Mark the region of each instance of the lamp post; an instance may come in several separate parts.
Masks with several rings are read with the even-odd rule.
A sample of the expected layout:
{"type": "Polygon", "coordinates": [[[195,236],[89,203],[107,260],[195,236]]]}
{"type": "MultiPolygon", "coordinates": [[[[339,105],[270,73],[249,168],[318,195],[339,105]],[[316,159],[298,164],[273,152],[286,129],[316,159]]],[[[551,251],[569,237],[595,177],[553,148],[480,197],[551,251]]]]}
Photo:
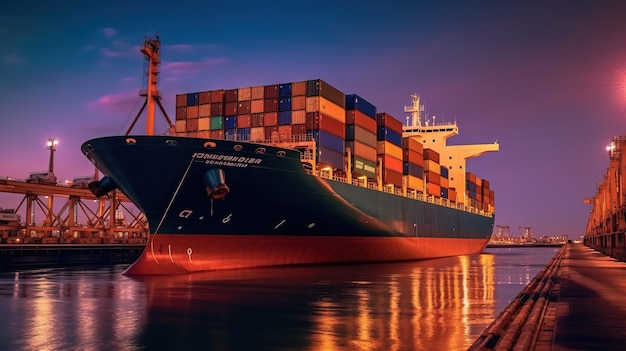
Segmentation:
{"type": "Polygon", "coordinates": [[[53,173],[54,159],[54,153],[56,149],[56,145],[58,144],[58,140],[57,140],[53,138],[49,138],[47,144],[47,146],[50,151],[49,167],[48,172],[52,174],[53,173]]]}

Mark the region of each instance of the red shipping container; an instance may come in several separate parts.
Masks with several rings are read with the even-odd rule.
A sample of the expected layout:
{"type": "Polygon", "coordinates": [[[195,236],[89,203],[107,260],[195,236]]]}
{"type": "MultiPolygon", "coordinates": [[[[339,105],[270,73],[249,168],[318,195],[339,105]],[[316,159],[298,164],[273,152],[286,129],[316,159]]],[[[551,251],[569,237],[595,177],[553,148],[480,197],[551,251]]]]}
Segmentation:
{"type": "Polygon", "coordinates": [[[268,98],[274,99],[278,98],[278,84],[274,84],[276,85],[268,85],[264,86],[264,98],[266,99],[270,99],[268,98]]]}
{"type": "Polygon", "coordinates": [[[186,131],[189,132],[196,132],[198,129],[198,119],[196,118],[188,118],[187,120],[186,127],[186,131]]]}
{"type": "Polygon", "coordinates": [[[292,134],[293,136],[306,135],[306,125],[304,124],[293,124],[292,127],[292,134]]]}
{"type": "Polygon", "coordinates": [[[251,101],[250,100],[247,100],[243,101],[239,101],[238,104],[237,109],[237,113],[238,115],[242,115],[251,113],[250,109],[251,105],[251,101]]]}
{"type": "Polygon", "coordinates": [[[187,105],[187,94],[177,94],[176,97],[176,107],[182,107],[187,105]]]}
{"type": "Polygon", "coordinates": [[[403,185],[402,184],[402,172],[398,172],[390,169],[383,168],[383,173],[382,171],[383,179],[383,183],[386,184],[393,184],[399,186],[403,185]]]}
{"type": "Polygon", "coordinates": [[[424,160],[431,160],[437,162],[435,163],[440,163],[440,154],[432,149],[423,149],[424,160]]]}
{"type": "MultiPolygon", "coordinates": [[[[263,114],[264,118],[263,119],[263,125],[266,126],[276,126],[278,123],[278,113],[276,112],[269,112],[263,114]]],[[[267,137],[267,132],[266,135],[267,137]]]]}
{"type": "Polygon", "coordinates": [[[264,117],[263,113],[255,113],[251,114],[251,127],[259,127],[263,126],[264,118],[264,117]]]}
{"type": "Polygon", "coordinates": [[[425,170],[424,173],[424,178],[427,183],[432,183],[438,185],[440,185],[440,175],[434,172],[425,170]]]}
{"type": "Polygon", "coordinates": [[[431,183],[427,183],[427,195],[431,195],[433,196],[440,197],[441,193],[441,190],[439,185],[431,183]]]}
{"type": "Polygon", "coordinates": [[[316,129],[325,131],[331,134],[339,137],[345,140],[345,124],[331,117],[325,115],[319,112],[310,112],[306,114],[306,121],[307,129],[312,130],[316,129]]]}
{"type": "Polygon", "coordinates": [[[205,91],[203,92],[199,92],[198,95],[198,103],[201,104],[209,104],[211,101],[211,95],[210,91],[205,91]]]}
{"type": "Polygon", "coordinates": [[[403,168],[402,160],[396,158],[388,154],[383,156],[383,168],[390,170],[392,170],[402,174],[403,168]]]}
{"type": "Polygon", "coordinates": [[[416,151],[421,155],[423,155],[423,146],[421,142],[416,139],[412,137],[402,137],[402,148],[405,149],[416,151]]]}
{"type": "Polygon", "coordinates": [[[306,96],[302,95],[303,96],[295,96],[291,98],[291,109],[294,110],[305,110],[306,108],[306,96]]]}
{"type": "Polygon", "coordinates": [[[424,160],[423,155],[413,150],[403,150],[403,161],[407,162],[424,167],[424,160]]]}
{"type": "Polygon", "coordinates": [[[384,113],[377,113],[377,126],[383,126],[387,128],[400,134],[402,134],[402,122],[387,113],[382,112],[384,113]]]}
{"type": "Polygon", "coordinates": [[[225,90],[221,89],[219,90],[214,90],[210,92],[210,102],[213,103],[223,103],[224,101],[225,90]]]}
{"type": "Polygon", "coordinates": [[[224,105],[224,115],[226,116],[235,115],[237,114],[237,110],[238,104],[237,102],[226,102],[224,105]]]}
{"type": "Polygon", "coordinates": [[[264,107],[263,112],[277,112],[278,110],[278,100],[279,99],[275,98],[266,99],[268,98],[264,99],[264,107]]]}
{"type": "Polygon", "coordinates": [[[282,125],[278,127],[279,140],[282,142],[285,141],[290,141],[292,136],[292,126],[290,125],[282,125]]]}
{"type": "Polygon", "coordinates": [[[178,107],[176,108],[176,112],[175,119],[178,120],[183,120],[187,118],[187,107],[185,106],[181,106],[183,107],[178,107]]]}
{"type": "Polygon", "coordinates": [[[201,117],[206,117],[210,116],[210,104],[206,103],[208,104],[204,104],[198,105],[199,109],[198,116],[201,117]]]}
{"type": "Polygon", "coordinates": [[[278,133],[278,126],[274,125],[275,126],[266,126],[264,127],[265,133],[265,140],[278,141],[279,134],[278,133]]]}
{"type": "Polygon", "coordinates": [[[251,127],[251,116],[249,115],[238,115],[236,121],[236,127],[239,128],[247,128],[251,127]]]}
{"type": "Polygon", "coordinates": [[[224,115],[224,104],[220,102],[216,102],[218,103],[211,103],[210,106],[210,116],[220,116],[224,115]]]}
{"type": "Polygon", "coordinates": [[[238,100],[238,89],[232,89],[228,90],[225,90],[224,101],[227,103],[233,102],[237,102],[238,100]]]}
{"type": "Polygon", "coordinates": [[[377,129],[376,120],[358,110],[346,110],[346,124],[354,124],[358,126],[375,134],[377,133],[377,129]]]}

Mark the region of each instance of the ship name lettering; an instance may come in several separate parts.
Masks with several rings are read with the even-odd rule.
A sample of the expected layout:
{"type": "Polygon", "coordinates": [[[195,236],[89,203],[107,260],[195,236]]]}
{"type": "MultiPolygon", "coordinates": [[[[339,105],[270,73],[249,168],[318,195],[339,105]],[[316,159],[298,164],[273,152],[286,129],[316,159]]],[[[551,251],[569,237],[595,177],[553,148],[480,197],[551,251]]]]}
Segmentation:
{"type": "Polygon", "coordinates": [[[219,154],[203,153],[197,152],[192,155],[193,159],[210,160],[215,161],[222,162],[226,165],[243,164],[260,164],[263,159],[251,157],[237,156],[219,154]]]}

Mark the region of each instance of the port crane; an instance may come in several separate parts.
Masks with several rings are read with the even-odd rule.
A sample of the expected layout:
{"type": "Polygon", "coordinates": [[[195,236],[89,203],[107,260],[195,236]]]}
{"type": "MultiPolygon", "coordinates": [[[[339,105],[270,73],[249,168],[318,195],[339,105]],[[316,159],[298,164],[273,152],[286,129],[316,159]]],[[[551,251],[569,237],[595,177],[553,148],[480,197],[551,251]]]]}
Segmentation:
{"type": "Polygon", "coordinates": [[[155,103],[159,108],[169,126],[169,134],[174,134],[175,126],[165,110],[161,102],[161,95],[157,87],[160,61],[160,38],[157,34],[154,38],[145,38],[141,50],[145,58],[148,62],[147,75],[147,90],[141,90],[139,95],[146,98],[142,106],[124,135],[129,135],[142,113],[147,107],[146,116],[146,135],[153,135],[155,127],[154,125],[155,103]]]}

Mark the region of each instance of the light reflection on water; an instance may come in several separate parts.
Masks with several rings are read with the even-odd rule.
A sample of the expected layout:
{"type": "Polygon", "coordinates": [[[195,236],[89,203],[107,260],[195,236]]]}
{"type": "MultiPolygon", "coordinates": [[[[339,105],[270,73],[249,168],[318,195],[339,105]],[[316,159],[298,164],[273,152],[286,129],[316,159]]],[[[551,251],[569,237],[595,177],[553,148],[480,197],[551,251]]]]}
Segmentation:
{"type": "Polygon", "coordinates": [[[124,267],[7,272],[0,274],[0,349],[15,350],[193,350],[414,350],[418,349],[466,350],[488,325],[557,252],[556,248],[517,248],[513,249],[487,249],[484,254],[393,264],[257,269],[191,274],[172,277],[148,277],[136,279],[120,275],[124,267]]]}

